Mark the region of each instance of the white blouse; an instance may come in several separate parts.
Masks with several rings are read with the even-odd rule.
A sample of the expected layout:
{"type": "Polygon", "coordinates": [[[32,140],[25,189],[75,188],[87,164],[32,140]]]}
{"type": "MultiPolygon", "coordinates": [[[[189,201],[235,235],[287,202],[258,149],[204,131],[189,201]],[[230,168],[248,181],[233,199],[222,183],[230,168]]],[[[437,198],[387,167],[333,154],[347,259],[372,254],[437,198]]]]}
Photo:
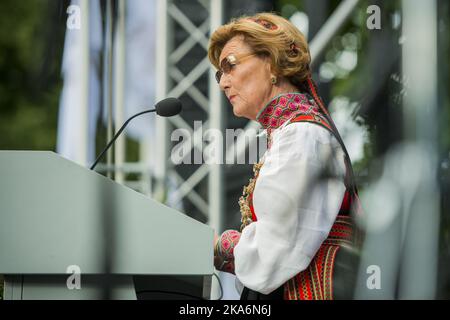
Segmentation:
{"type": "Polygon", "coordinates": [[[321,245],[328,235],[339,211],[345,192],[344,180],[345,170],[344,153],[336,138],[326,129],[316,124],[302,122],[302,123],[285,124],[272,132],[272,146],[264,155],[264,164],[259,173],[253,195],[253,204],[257,220],[246,227],[243,231],[240,239],[234,250],[235,262],[235,273],[238,281],[237,285],[241,290],[243,285],[262,294],[269,294],[295,275],[306,269],[321,245]]]}

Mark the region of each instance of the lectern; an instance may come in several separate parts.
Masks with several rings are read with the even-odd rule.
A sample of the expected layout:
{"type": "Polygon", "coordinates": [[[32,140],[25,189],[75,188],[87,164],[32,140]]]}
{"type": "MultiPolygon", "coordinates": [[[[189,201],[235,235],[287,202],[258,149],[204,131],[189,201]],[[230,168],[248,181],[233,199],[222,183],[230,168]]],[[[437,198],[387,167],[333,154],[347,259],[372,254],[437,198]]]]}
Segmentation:
{"type": "Polygon", "coordinates": [[[5,277],[4,299],[159,299],[210,298],[210,289],[213,272],[213,229],[179,212],[68,160],[52,152],[40,151],[0,151],[0,273],[5,277]]]}

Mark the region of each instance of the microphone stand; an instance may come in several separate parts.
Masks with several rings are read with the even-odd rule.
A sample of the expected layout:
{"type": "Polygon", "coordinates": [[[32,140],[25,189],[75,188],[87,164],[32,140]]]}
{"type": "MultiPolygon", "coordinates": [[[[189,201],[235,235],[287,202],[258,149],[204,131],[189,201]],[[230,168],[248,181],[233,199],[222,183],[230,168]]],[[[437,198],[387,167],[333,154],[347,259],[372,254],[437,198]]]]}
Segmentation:
{"type": "Polygon", "coordinates": [[[134,118],[138,116],[147,113],[154,112],[157,110],[155,109],[150,109],[152,110],[147,110],[136,114],[129,118],[122,126],[107,145],[96,159],[95,161],[90,168],[90,170],[93,170],[97,164],[101,159],[106,151],[108,150],[118,137],[124,129],[129,122],[134,118]]]}

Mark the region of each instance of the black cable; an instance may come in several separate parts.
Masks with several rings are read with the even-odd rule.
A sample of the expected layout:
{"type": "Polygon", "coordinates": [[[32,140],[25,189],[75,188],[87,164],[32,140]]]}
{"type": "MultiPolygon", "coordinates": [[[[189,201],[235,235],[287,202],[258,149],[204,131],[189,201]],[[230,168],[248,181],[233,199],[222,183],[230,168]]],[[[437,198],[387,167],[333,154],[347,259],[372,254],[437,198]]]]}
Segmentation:
{"type": "MultiPolygon", "coordinates": [[[[158,293],[173,294],[190,297],[199,300],[207,300],[202,297],[200,297],[193,295],[181,292],[172,291],[164,290],[140,290],[142,291],[137,291],[136,294],[149,293],[158,293]]],[[[219,276],[215,273],[212,274],[217,278],[219,284],[220,290],[220,295],[218,299],[216,300],[222,300],[223,296],[223,289],[219,276]]]]}
{"type": "Polygon", "coordinates": [[[222,300],[223,296],[223,290],[221,282],[219,276],[215,273],[212,274],[217,278],[219,284],[220,290],[220,295],[218,299],[216,300],[222,300]]]}

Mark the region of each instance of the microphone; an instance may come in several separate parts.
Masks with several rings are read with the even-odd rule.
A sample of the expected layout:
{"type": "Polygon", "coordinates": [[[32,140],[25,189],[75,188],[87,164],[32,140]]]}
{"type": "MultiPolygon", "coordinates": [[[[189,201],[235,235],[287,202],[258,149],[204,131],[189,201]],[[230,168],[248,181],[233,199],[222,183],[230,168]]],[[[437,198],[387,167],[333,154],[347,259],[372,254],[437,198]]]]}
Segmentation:
{"type": "Polygon", "coordinates": [[[155,104],[156,112],[157,114],[163,117],[170,117],[176,115],[180,113],[182,109],[182,106],[181,101],[176,98],[167,98],[155,104]]]}
{"type": "Polygon", "coordinates": [[[160,116],[165,117],[170,117],[178,114],[182,111],[182,106],[181,101],[176,98],[167,98],[155,104],[155,109],[146,110],[136,114],[129,118],[122,126],[107,145],[96,159],[90,168],[90,170],[93,170],[97,164],[101,159],[106,151],[111,147],[114,142],[132,119],[138,116],[146,113],[155,112],[160,116]]]}

